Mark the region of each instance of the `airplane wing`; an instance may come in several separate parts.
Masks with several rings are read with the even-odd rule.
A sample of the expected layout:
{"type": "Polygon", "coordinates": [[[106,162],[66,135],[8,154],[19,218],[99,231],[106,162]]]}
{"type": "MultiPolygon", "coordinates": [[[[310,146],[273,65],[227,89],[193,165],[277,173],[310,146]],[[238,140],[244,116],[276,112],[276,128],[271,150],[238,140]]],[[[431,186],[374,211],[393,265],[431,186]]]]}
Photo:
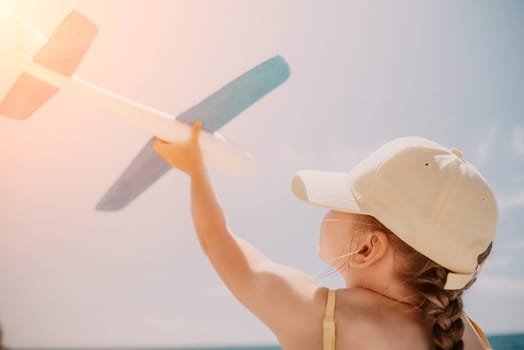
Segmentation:
{"type": "MultiPolygon", "coordinates": [[[[262,97],[281,84],[290,76],[289,66],[281,56],[276,56],[255,67],[229,83],[196,105],[179,115],[176,119],[191,124],[199,119],[202,123],[202,129],[212,133],[220,128],[262,97]]],[[[111,211],[122,209],[143,192],[172,167],[157,155],[152,146],[155,138],[151,138],[122,174],[103,197],[96,206],[96,210],[111,211]]]]}
{"type": "MultiPolygon", "coordinates": [[[[35,29],[26,26],[23,33],[17,33],[17,35],[30,36],[25,38],[16,38],[20,40],[42,41],[43,45],[33,57],[33,61],[59,73],[70,76],[74,73],[91,44],[97,33],[97,26],[77,11],[72,11],[52,34],[47,42],[35,29]]],[[[56,93],[58,89],[26,73],[22,73],[15,82],[0,105],[0,114],[15,119],[26,119],[56,93]]]]}

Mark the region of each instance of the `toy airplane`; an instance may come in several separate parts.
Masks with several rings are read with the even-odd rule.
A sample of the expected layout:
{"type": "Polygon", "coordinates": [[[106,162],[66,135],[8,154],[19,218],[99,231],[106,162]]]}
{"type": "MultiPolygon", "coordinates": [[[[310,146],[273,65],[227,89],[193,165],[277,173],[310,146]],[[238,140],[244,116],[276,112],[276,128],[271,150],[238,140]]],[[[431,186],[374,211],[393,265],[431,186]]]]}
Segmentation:
{"type": "MultiPolygon", "coordinates": [[[[72,11],[47,40],[37,29],[24,22],[18,23],[18,51],[17,62],[23,71],[0,104],[0,114],[15,119],[26,119],[55,94],[60,89],[70,91],[88,100],[101,105],[133,121],[156,136],[170,142],[180,142],[190,137],[192,123],[198,120],[202,122],[200,141],[205,162],[218,170],[235,175],[250,175],[256,173],[256,167],[252,156],[228,142],[216,131],[262,97],[285,81],[289,76],[289,67],[281,56],[276,56],[260,64],[229,83],[199,103],[174,118],[170,114],[162,112],[120,96],[82,80],[73,75],[92,42],[97,32],[96,26],[79,12],[72,11]]],[[[152,146],[155,138],[149,140],[127,168],[96,206],[97,210],[111,211],[122,209],[144,191],[172,167],[157,155],[152,146]]]]}

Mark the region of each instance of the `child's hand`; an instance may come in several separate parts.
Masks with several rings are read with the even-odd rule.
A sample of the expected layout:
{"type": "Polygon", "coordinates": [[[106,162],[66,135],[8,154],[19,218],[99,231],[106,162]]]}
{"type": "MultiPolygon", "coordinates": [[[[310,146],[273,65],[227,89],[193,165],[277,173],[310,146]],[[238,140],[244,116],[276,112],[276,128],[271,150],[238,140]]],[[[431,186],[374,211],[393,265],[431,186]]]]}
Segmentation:
{"type": "Polygon", "coordinates": [[[191,137],[188,141],[180,143],[170,143],[157,138],[153,146],[155,151],[170,165],[179,169],[191,176],[198,169],[203,165],[202,155],[198,140],[199,140],[199,134],[201,127],[201,122],[197,121],[193,125],[192,133],[191,137]]]}

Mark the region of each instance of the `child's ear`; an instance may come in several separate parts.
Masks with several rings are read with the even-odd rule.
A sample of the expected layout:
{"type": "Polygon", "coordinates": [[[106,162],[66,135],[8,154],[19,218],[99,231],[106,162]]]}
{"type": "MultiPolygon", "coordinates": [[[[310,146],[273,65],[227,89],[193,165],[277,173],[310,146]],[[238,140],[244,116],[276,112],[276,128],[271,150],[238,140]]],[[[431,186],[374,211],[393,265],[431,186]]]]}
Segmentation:
{"type": "Polygon", "coordinates": [[[372,264],[376,262],[382,258],[386,252],[389,245],[389,241],[385,233],[381,231],[376,230],[367,235],[362,244],[360,249],[358,253],[351,257],[351,267],[358,268],[362,268],[367,267],[372,264]]]}

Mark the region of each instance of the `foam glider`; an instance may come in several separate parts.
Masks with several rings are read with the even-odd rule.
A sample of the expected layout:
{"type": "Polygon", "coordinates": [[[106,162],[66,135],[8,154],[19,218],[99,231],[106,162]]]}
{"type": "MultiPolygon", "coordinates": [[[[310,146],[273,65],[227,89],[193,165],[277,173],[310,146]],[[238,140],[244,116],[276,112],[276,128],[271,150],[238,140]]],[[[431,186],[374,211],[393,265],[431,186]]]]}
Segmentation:
{"type": "MultiPolygon", "coordinates": [[[[37,29],[29,23],[19,21],[17,29],[17,63],[22,72],[0,104],[0,115],[15,119],[27,119],[40,107],[60,90],[68,91],[106,108],[132,121],[155,136],[171,142],[179,142],[189,138],[193,122],[199,120],[203,123],[200,138],[204,160],[207,164],[218,170],[231,175],[252,175],[256,173],[256,166],[253,157],[226,140],[217,130],[223,126],[255,102],[285,81],[289,76],[289,67],[281,56],[276,56],[258,65],[232,81],[197,104],[175,117],[169,114],[120,96],[107,90],[78,78],[74,73],[92,43],[97,31],[96,25],[76,10],[69,14],[48,39],[37,29]]],[[[144,146],[138,154],[97,204],[96,210],[113,211],[124,208],[157,180],[171,169],[156,153],[152,147],[155,137],[153,137],[144,146]]]]}

